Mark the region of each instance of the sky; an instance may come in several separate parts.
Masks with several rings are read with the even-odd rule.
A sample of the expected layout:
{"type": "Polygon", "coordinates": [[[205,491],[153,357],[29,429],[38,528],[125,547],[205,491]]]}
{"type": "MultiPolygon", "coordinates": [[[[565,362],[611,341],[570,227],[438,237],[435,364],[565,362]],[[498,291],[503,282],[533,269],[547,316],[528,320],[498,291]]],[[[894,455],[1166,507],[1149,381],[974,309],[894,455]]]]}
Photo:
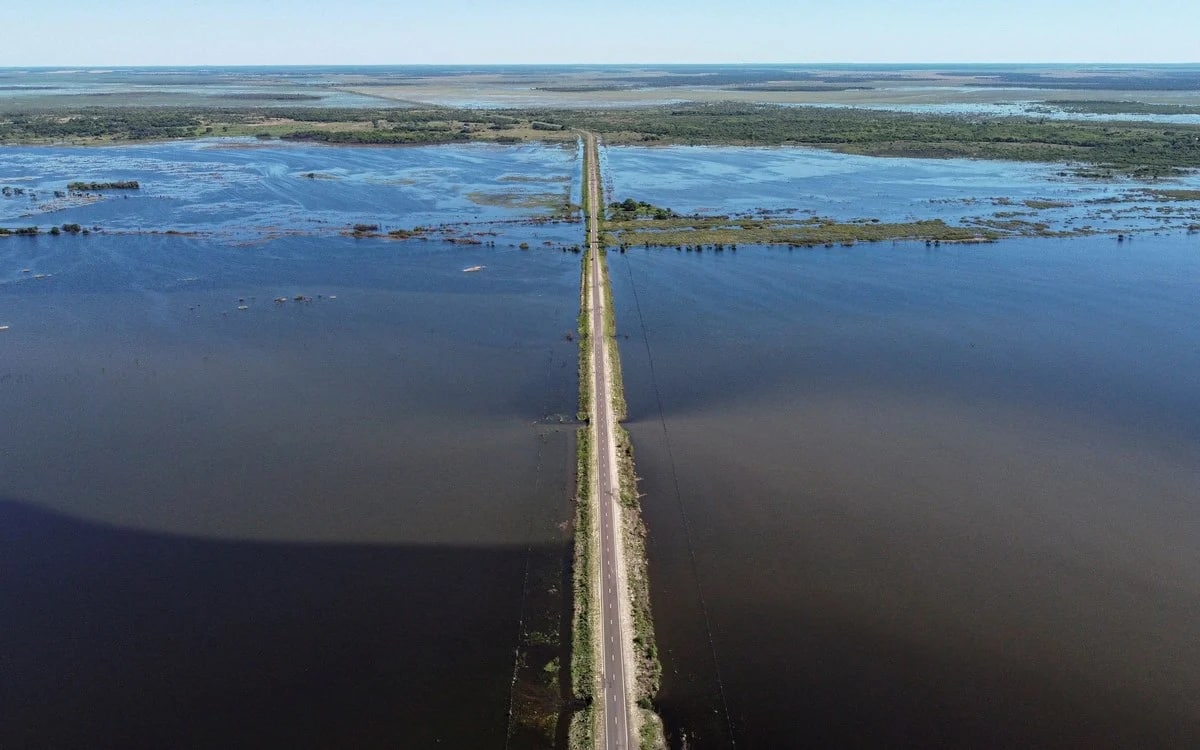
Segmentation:
{"type": "Polygon", "coordinates": [[[9,32],[0,48],[0,66],[583,63],[1058,62],[1200,62],[1200,0],[827,0],[608,0],[592,3],[543,0],[465,1],[364,0],[263,2],[247,0],[56,0],[12,3],[5,13],[9,32]]]}

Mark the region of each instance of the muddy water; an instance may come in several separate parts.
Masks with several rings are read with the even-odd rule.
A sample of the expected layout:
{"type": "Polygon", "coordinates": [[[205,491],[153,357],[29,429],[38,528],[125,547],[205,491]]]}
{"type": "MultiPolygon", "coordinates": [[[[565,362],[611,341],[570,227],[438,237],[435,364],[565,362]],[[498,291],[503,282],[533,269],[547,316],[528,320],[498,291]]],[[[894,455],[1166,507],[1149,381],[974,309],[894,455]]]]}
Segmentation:
{"type": "MultiPolygon", "coordinates": [[[[221,746],[492,747],[547,747],[551,737],[510,725],[515,652],[522,651],[553,690],[553,674],[541,671],[554,649],[524,649],[530,641],[554,639],[574,460],[571,427],[557,424],[575,410],[576,344],[563,338],[577,317],[578,257],[535,242],[543,227],[502,228],[496,247],[304,236],[240,245],[208,239],[140,235],[10,238],[0,246],[0,412],[0,664],[0,746],[209,747],[221,746]]],[[[146,195],[88,205],[108,222],[162,226],[157,212],[185,212],[202,200],[146,195]]],[[[270,202],[270,176],[244,184],[273,218],[293,211],[290,201],[270,202]]],[[[175,163],[194,162],[191,146],[166,155],[175,163]]],[[[257,231],[234,217],[237,232],[257,231]]],[[[72,221],[70,207],[51,220],[72,221]]]]}
{"type": "Polygon", "coordinates": [[[610,255],[627,393],[647,521],[653,602],[665,676],[659,703],[678,747],[684,737],[694,747],[903,746],[1193,746],[1200,738],[1200,649],[1193,634],[1200,607],[1200,341],[1196,328],[1200,249],[1193,237],[1141,238],[1135,248],[1109,240],[1016,240],[985,248],[865,247],[810,251],[752,248],[718,254],[636,250],[610,255]]]}

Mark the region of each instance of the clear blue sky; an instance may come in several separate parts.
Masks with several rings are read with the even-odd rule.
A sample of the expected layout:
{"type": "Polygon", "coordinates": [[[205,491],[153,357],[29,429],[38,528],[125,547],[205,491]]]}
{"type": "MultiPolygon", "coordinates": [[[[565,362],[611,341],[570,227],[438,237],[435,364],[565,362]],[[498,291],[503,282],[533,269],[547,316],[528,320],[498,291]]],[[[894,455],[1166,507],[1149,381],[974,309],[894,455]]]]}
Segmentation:
{"type": "Polygon", "coordinates": [[[1200,0],[797,0],[610,0],[594,3],[535,0],[491,0],[485,3],[438,0],[293,0],[263,4],[245,0],[55,0],[10,2],[0,66],[79,65],[303,64],[727,62],[1200,62],[1200,0]]]}

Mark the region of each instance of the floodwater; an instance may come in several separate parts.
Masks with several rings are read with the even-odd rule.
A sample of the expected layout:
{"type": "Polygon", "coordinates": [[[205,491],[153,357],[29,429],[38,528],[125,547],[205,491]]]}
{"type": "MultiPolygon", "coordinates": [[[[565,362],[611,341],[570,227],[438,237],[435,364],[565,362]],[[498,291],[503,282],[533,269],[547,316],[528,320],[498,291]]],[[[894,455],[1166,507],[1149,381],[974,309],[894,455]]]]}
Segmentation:
{"type": "Polygon", "coordinates": [[[1075,176],[1063,165],[958,159],[883,158],[842,154],[807,148],[682,147],[614,147],[603,150],[601,159],[608,200],[642,199],[684,214],[731,214],[791,210],[795,219],[813,215],[848,221],[876,218],[886,223],[938,218],[953,224],[1011,220],[1046,223],[1051,231],[1149,231],[1185,227],[1200,220],[1200,200],[1160,202],[1140,191],[1200,188],[1200,177],[1192,175],[1173,180],[1093,179],[1075,176]]]}
{"type": "MultiPolygon", "coordinates": [[[[1040,98],[1022,101],[982,101],[915,103],[908,102],[830,103],[811,103],[791,105],[825,108],[844,108],[907,112],[915,114],[967,116],[977,118],[1011,118],[1095,122],[1146,122],[1163,124],[1200,125],[1200,114],[1177,114],[1122,112],[1098,113],[1074,111],[1050,104],[1040,98]]],[[[1047,92],[1032,90],[1024,90],[1025,96],[1036,96],[1047,92]]],[[[1118,94],[1114,98],[1119,102],[1128,98],[1128,94],[1118,94]]],[[[945,92],[945,88],[931,87],[932,91],[945,92]]],[[[1019,90],[1003,89],[1005,93],[1019,90]]]]}
{"type": "Polygon", "coordinates": [[[579,225],[526,225],[538,212],[478,206],[477,219],[494,221],[494,246],[354,238],[310,232],[274,239],[261,225],[283,226],[318,203],[339,228],[367,215],[402,226],[458,217],[470,191],[494,189],[504,173],[545,173],[570,186],[578,166],[570,150],[420,149],[225,148],[217,144],[178,144],[120,149],[5,149],[0,172],[44,189],[66,178],[142,180],[139,194],[49,209],[17,222],[13,198],[0,225],[100,222],[99,234],[0,238],[0,447],[0,716],[0,746],[207,747],[219,746],[494,747],[548,747],[553,738],[510,723],[516,653],[555,689],[543,667],[555,650],[527,648],[535,622],[542,640],[556,639],[574,467],[573,425],[561,423],[575,411],[577,349],[563,334],[576,326],[580,256],[540,244],[545,236],[577,235],[579,225]],[[437,168],[452,184],[376,186],[375,203],[362,207],[368,179],[437,168]],[[221,233],[198,237],[121,233],[116,228],[206,228],[201,217],[207,199],[221,233]],[[296,177],[300,168],[357,175],[334,181],[296,177]]]}
{"type": "Polygon", "coordinates": [[[1110,239],[1015,239],[994,245],[929,248],[916,244],[811,250],[747,247],[721,253],[634,249],[609,255],[629,411],[646,518],[653,604],[665,682],[657,703],[679,747],[842,747],[1193,747],[1200,741],[1200,642],[1194,637],[1200,607],[1200,355],[1199,240],[1178,233],[1121,246],[1110,239]]]}
{"type": "MultiPolygon", "coordinates": [[[[515,210],[503,203],[571,197],[578,203],[577,152],[573,147],[466,145],[418,147],[343,147],[229,138],[187,142],[81,148],[57,146],[10,147],[0,151],[0,187],[21,188],[25,194],[0,195],[0,226],[48,225],[69,222],[127,232],[165,231],[198,232],[238,241],[291,234],[327,234],[345,231],[357,223],[378,224],[383,231],[446,223],[467,224],[513,221],[548,215],[546,211],[515,210]],[[72,182],[101,183],[138,180],[140,190],[61,195],[72,182]]],[[[551,238],[576,241],[578,233],[569,228],[555,232],[551,238]]],[[[530,239],[551,239],[550,228],[531,228],[530,239]]]]}

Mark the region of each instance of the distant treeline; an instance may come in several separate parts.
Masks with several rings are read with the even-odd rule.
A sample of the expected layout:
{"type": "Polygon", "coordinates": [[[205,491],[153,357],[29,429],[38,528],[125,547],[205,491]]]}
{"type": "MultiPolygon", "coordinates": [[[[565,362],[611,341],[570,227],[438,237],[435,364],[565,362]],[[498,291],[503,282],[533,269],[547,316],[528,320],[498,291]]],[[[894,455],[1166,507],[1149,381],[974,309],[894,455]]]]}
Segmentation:
{"type": "Polygon", "coordinates": [[[60,112],[0,113],[0,141],[102,138],[124,140],[141,140],[185,137],[193,135],[202,123],[196,113],[169,108],[137,109],[129,108],[89,108],[66,117],[60,112]]]}
{"type": "MultiPolygon", "coordinates": [[[[431,144],[480,139],[496,142],[519,142],[532,136],[557,140],[571,139],[573,130],[588,129],[602,134],[609,144],[650,143],[675,144],[803,145],[865,155],[942,158],[959,157],[1077,164],[1079,173],[1105,177],[1115,172],[1145,176],[1169,175],[1180,170],[1200,168],[1200,126],[1139,122],[1069,122],[1033,116],[1007,118],[735,103],[725,103],[621,108],[508,110],[488,111],[441,108],[328,109],[297,107],[222,109],[172,109],[91,108],[66,116],[61,112],[0,114],[0,142],[32,142],[72,138],[127,140],[231,134],[342,144],[431,144]],[[523,125],[526,132],[506,133],[523,125]]],[[[1102,105],[1090,101],[1082,105],[1096,111],[1102,105]]]]}
{"type": "Polygon", "coordinates": [[[1050,71],[1038,72],[995,71],[982,76],[979,70],[965,69],[959,71],[949,70],[943,73],[948,76],[960,76],[983,79],[964,82],[964,86],[975,87],[1026,88],[1064,90],[1149,91],[1195,91],[1200,89],[1200,69],[1181,68],[1173,70],[1156,70],[1153,75],[1142,75],[1119,71],[1084,74],[1072,71],[1068,76],[1050,71]]]}
{"type": "Polygon", "coordinates": [[[1048,162],[1076,162],[1144,176],[1165,175],[1181,169],[1200,169],[1200,126],[1131,122],[1068,122],[1031,118],[987,118],[850,109],[723,103],[662,107],[580,110],[540,110],[524,113],[529,117],[574,128],[587,128],[604,134],[610,143],[649,142],[688,144],[806,145],[865,155],[943,158],[958,157],[1048,162]]]}
{"type": "Polygon", "coordinates": [[[282,134],[281,139],[300,141],[309,141],[336,144],[361,144],[365,145],[378,144],[386,145],[413,144],[435,144],[469,140],[469,134],[459,131],[431,130],[389,129],[387,130],[355,130],[351,131],[303,130],[282,134]]]}

